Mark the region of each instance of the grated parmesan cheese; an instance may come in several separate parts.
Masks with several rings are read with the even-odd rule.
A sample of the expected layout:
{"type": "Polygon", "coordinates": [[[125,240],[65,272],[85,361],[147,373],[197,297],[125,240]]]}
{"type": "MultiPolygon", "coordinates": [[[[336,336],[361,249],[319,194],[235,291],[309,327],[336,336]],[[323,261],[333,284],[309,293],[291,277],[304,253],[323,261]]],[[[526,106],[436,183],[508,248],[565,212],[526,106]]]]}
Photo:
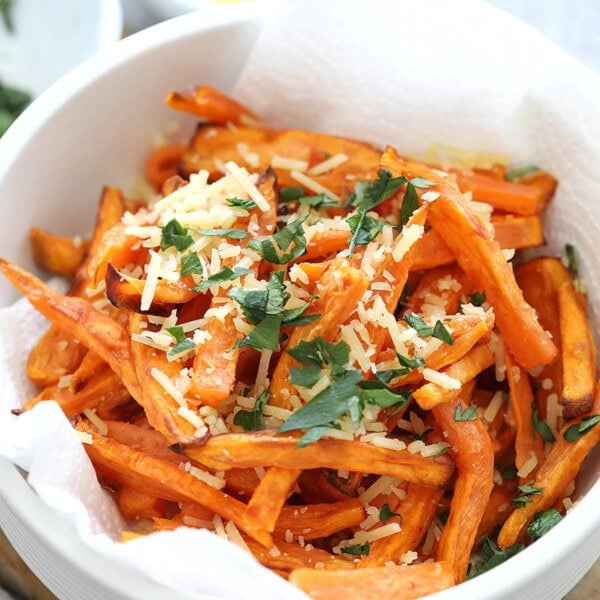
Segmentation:
{"type": "Polygon", "coordinates": [[[422,370],[423,377],[425,380],[438,385],[446,390],[452,389],[456,390],[462,387],[461,381],[446,374],[427,367],[422,370]]]}
{"type": "Polygon", "coordinates": [[[347,161],[349,157],[343,153],[338,153],[311,167],[307,172],[308,174],[313,176],[322,174],[335,168],[347,161]]]}
{"type": "Polygon", "coordinates": [[[291,178],[303,185],[306,188],[318,194],[322,193],[324,194],[333,200],[340,202],[341,200],[340,196],[298,170],[291,170],[290,174],[291,178]]]}

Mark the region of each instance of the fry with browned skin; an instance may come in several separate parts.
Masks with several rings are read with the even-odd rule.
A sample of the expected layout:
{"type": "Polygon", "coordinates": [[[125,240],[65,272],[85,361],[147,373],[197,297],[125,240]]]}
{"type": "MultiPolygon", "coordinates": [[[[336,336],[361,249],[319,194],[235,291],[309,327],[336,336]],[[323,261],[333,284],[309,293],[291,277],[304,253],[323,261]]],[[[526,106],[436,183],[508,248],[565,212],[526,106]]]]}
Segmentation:
{"type": "Polygon", "coordinates": [[[301,448],[296,447],[300,436],[290,434],[276,435],[268,431],[252,433],[231,433],[212,437],[200,446],[191,445],[182,448],[182,452],[187,456],[215,470],[227,470],[234,467],[243,468],[259,466],[275,466],[287,469],[309,469],[325,467],[344,470],[375,473],[392,476],[432,486],[443,487],[449,480],[453,472],[453,466],[447,457],[426,458],[418,454],[412,454],[406,450],[393,450],[382,448],[366,443],[334,439],[323,439],[301,448]]]}
{"type": "Polygon", "coordinates": [[[90,246],[90,241],[51,234],[37,227],[32,227],[29,232],[34,260],[42,268],[54,274],[69,278],[74,277],[90,246]]]}

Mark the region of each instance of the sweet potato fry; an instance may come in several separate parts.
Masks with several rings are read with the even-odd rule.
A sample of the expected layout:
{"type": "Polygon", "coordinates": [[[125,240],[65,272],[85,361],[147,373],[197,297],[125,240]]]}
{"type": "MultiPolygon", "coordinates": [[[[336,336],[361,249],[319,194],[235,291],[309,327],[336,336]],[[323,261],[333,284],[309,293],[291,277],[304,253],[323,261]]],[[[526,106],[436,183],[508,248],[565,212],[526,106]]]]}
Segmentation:
{"type": "MultiPolygon", "coordinates": [[[[243,516],[246,505],[180,469],[172,463],[141,452],[95,432],[92,427],[82,421],[75,425],[77,429],[91,436],[92,444],[85,444],[86,451],[94,464],[103,476],[120,485],[125,484],[154,496],[177,502],[191,501],[203,505],[226,519],[233,521],[240,529],[244,529],[243,516]]],[[[271,544],[270,535],[266,532],[254,530],[248,534],[267,547],[271,544]]]]}
{"type": "Polygon", "coordinates": [[[30,231],[30,237],[34,259],[40,267],[54,274],[69,278],[74,277],[90,246],[89,240],[54,235],[34,226],[30,231]]]}
{"type": "Polygon", "coordinates": [[[593,400],[594,386],[597,374],[596,357],[593,339],[586,318],[585,311],[578,301],[573,285],[570,281],[562,284],[558,289],[558,302],[560,321],[562,368],[563,385],[562,390],[562,402],[565,418],[571,418],[587,412],[591,409],[593,400]]]}
{"type": "Polygon", "coordinates": [[[353,471],[369,472],[392,476],[432,486],[443,487],[452,475],[454,465],[444,456],[433,458],[425,458],[418,454],[412,454],[406,450],[391,450],[364,443],[333,439],[322,439],[303,448],[297,448],[298,435],[274,435],[269,431],[255,433],[225,434],[213,437],[201,446],[186,446],[181,449],[183,453],[198,462],[216,470],[227,470],[234,467],[243,468],[258,466],[276,466],[286,469],[310,469],[323,467],[353,471]]]}
{"type": "MultiPolygon", "coordinates": [[[[494,232],[494,237],[502,249],[519,249],[539,246],[544,243],[544,235],[542,221],[538,215],[525,216],[511,215],[492,215],[491,222],[494,232]]],[[[418,270],[429,269],[454,262],[455,258],[454,254],[436,231],[430,230],[416,243],[415,254],[413,260],[412,270],[418,270]]]]}
{"type": "Polygon", "coordinates": [[[495,362],[494,356],[486,344],[479,344],[467,353],[464,357],[445,369],[443,373],[458,382],[458,386],[454,388],[442,387],[440,384],[431,382],[424,384],[413,393],[413,397],[422,409],[430,409],[441,404],[450,402],[459,396],[463,387],[476,376],[495,362]]]}
{"type": "Polygon", "coordinates": [[[449,562],[453,567],[458,581],[465,579],[469,557],[481,520],[485,512],[493,486],[494,455],[491,441],[480,419],[465,421],[455,421],[456,410],[461,404],[466,407],[471,397],[474,385],[470,383],[457,400],[435,406],[433,410],[433,415],[440,429],[448,434],[447,440],[451,445],[450,452],[455,460],[458,474],[450,507],[450,512],[437,549],[436,560],[449,562]]]}
{"type": "Polygon", "coordinates": [[[137,399],[141,397],[139,382],[133,370],[130,348],[129,337],[125,328],[112,318],[97,310],[88,302],[82,298],[66,296],[52,290],[40,280],[4,259],[0,259],[0,270],[29,300],[37,310],[56,325],[71,334],[89,349],[97,353],[123,381],[130,394],[137,399]]]}
{"type": "Polygon", "coordinates": [[[406,521],[402,518],[400,531],[389,536],[371,543],[370,551],[368,555],[361,557],[358,567],[383,567],[387,561],[398,561],[400,556],[411,550],[418,548],[433,518],[439,511],[439,503],[443,495],[443,490],[414,483],[409,483],[406,490],[406,496],[401,502],[398,509],[401,515],[407,515],[406,521]]]}
{"type": "Polygon", "coordinates": [[[161,518],[165,518],[169,511],[174,509],[168,505],[172,504],[163,499],[155,497],[126,485],[122,485],[118,494],[118,505],[124,517],[130,521],[149,520],[156,517],[161,518]]]}
{"type": "MultiPolygon", "coordinates": [[[[522,503],[515,509],[504,523],[498,537],[498,544],[502,549],[514,544],[524,538],[526,528],[537,512],[547,509],[559,499],[579,471],[585,458],[600,440],[600,428],[596,425],[586,429],[582,433],[580,429],[582,421],[587,415],[581,415],[563,426],[558,437],[546,459],[538,470],[532,484],[532,488],[539,489],[541,493],[530,495],[530,501],[522,503]],[[565,439],[566,434],[572,441],[565,439]],[[574,435],[569,436],[568,431],[574,435]]],[[[597,416],[600,412],[600,386],[597,382],[595,390],[592,408],[588,416],[597,416]]]]}
{"type": "Polygon", "coordinates": [[[161,190],[166,180],[178,174],[178,165],[184,153],[188,150],[187,146],[181,145],[163,145],[151,152],[146,160],[145,167],[145,176],[148,181],[157,191],[161,190]]]}
{"type": "Polygon", "coordinates": [[[450,587],[457,582],[452,566],[446,562],[436,562],[392,567],[374,567],[352,570],[334,571],[302,568],[292,571],[289,581],[315,600],[328,600],[336,596],[348,597],[357,600],[370,600],[375,597],[384,600],[412,600],[438,592],[450,587]]]}
{"type": "Polygon", "coordinates": [[[245,518],[249,527],[256,527],[272,533],[279,518],[282,508],[291,492],[301,471],[297,469],[284,469],[276,467],[270,467],[264,475],[249,501],[246,509],[245,518]]]}
{"type": "Polygon", "coordinates": [[[552,341],[539,324],[531,308],[525,301],[512,272],[498,245],[481,221],[468,206],[457,188],[445,179],[418,163],[401,159],[393,148],[388,147],[382,158],[382,165],[395,174],[409,176],[421,176],[436,182],[436,190],[441,196],[430,205],[429,222],[455,254],[458,263],[477,287],[486,292],[489,303],[494,307],[497,324],[509,349],[521,365],[527,369],[548,363],[558,352],[552,341]]]}
{"type": "Polygon", "coordinates": [[[510,395],[510,404],[515,425],[515,464],[519,473],[524,468],[527,472],[521,476],[531,479],[536,467],[542,464],[544,457],[544,442],[541,435],[534,429],[532,405],[534,401],[532,389],[526,371],[516,365],[510,353],[505,352],[505,359],[510,395]]]}
{"type": "Polygon", "coordinates": [[[209,86],[195,86],[179,91],[170,91],[164,103],[171,108],[192,114],[213,123],[223,124],[230,123],[237,125],[248,125],[257,123],[258,119],[251,111],[226,95],[209,86]]]}
{"type": "MultiPolygon", "coordinates": [[[[306,541],[325,537],[348,528],[358,526],[365,518],[364,508],[357,498],[349,498],[335,502],[322,504],[296,505],[289,505],[283,506],[275,527],[274,536],[283,540],[289,530],[295,539],[301,537],[306,541]]],[[[428,490],[433,488],[423,488],[428,490]]]]}

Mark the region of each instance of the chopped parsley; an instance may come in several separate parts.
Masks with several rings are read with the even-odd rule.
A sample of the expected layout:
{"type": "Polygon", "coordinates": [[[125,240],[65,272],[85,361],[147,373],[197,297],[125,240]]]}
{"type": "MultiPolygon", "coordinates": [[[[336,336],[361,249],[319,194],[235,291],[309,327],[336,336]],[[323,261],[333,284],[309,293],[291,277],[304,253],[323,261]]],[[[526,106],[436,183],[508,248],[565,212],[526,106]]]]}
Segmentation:
{"type": "Polygon", "coordinates": [[[537,410],[537,406],[534,401],[532,404],[532,423],[534,435],[534,440],[536,431],[537,431],[545,442],[550,443],[554,443],[556,439],[552,431],[548,425],[538,414],[537,410]]]}
{"type": "Polygon", "coordinates": [[[236,207],[250,210],[257,207],[256,203],[251,199],[246,199],[235,197],[227,198],[226,201],[227,204],[232,207],[236,207]]]}
{"type": "Polygon", "coordinates": [[[181,276],[184,277],[188,275],[193,274],[201,275],[203,272],[203,267],[199,257],[197,254],[193,252],[187,255],[182,256],[181,260],[180,271],[181,276]]]}
{"type": "Polygon", "coordinates": [[[9,127],[19,115],[29,104],[32,98],[28,93],[13,87],[0,83],[0,136],[4,134],[9,127]]]}
{"type": "Polygon", "coordinates": [[[271,273],[269,282],[264,290],[246,290],[242,288],[233,287],[227,295],[238,302],[246,319],[256,327],[243,339],[237,342],[236,347],[250,346],[259,349],[268,349],[275,350],[279,343],[281,326],[295,326],[311,322],[319,318],[320,314],[302,315],[310,303],[294,309],[283,309],[290,297],[283,282],[284,272],[279,271],[271,273]]]}
{"type": "Polygon", "coordinates": [[[175,345],[169,350],[168,355],[173,356],[196,347],[192,340],[188,339],[186,336],[182,326],[175,326],[173,327],[169,327],[166,329],[175,339],[175,345]]]}
{"type": "Polygon", "coordinates": [[[540,171],[540,168],[534,165],[530,165],[515,169],[514,169],[506,173],[505,179],[509,181],[514,181],[521,178],[534,173],[540,171]]]}
{"type": "Polygon", "coordinates": [[[567,258],[567,267],[574,279],[578,279],[579,275],[578,261],[577,260],[575,247],[571,244],[567,243],[565,246],[565,251],[567,258]]]}
{"type": "Polygon", "coordinates": [[[543,488],[536,488],[530,485],[523,485],[516,488],[519,490],[520,494],[514,498],[513,497],[512,504],[516,507],[521,507],[533,500],[533,496],[541,494],[543,492],[543,488]]]}
{"type": "Polygon", "coordinates": [[[475,577],[495,567],[504,562],[521,551],[526,547],[521,543],[510,546],[503,550],[499,548],[494,540],[487,536],[483,536],[481,542],[480,551],[482,559],[471,564],[467,576],[468,579],[475,577]]]}
{"type": "Polygon", "coordinates": [[[581,421],[570,426],[564,431],[563,436],[566,441],[573,442],[581,438],[584,434],[588,432],[600,422],[600,413],[595,415],[590,415],[582,418],[581,421]]]}
{"type": "Polygon", "coordinates": [[[239,410],[234,416],[233,423],[238,426],[242,427],[246,431],[255,431],[264,429],[263,408],[271,395],[269,391],[263,391],[258,397],[255,402],[254,408],[250,411],[246,410],[239,410]]]}
{"type": "Polygon", "coordinates": [[[379,512],[379,517],[380,521],[385,522],[391,518],[395,516],[400,517],[400,522],[402,522],[402,518],[401,514],[396,512],[392,511],[388,503],[384,503],[379,512]]]}
{"type": "Polygon", "coordinates": [[[321,367],[314,365],[309,366],[297,367],[290,367],[290,380],[293,385],[311,388],[321,377],[321,367]]]}
{"type": "Polygon", "coordinates": [[[293,348],[288,349],[285,351],[302,364],[313,365],[320,367],[327,365],[332,365],[343,366],[349,362],[349,347],[347,343],[342,341],[336,344],[332,344],[319,337],[308,342],[303,341],[293,348]]]}
{"type": "Polygon", "coordinates": [[[344,547],[340,547],[340,552],[345,554],[356,555],[354,556],[365,555],[369,555],[370,551],[370,542],[367,541],[363,544],[358,544],[344,547]]]}
{"type": "Polygon", "coordinates": [[[194,242],[193,238],[188,233],[188,229],[182,226],[180,222],[176,219],[171,219],[166,225],[162,227],[160,247],[163,251],[171,247],[175,247],[180,252],[185,250],[191,246],[194,242]]]}
{"type": "Polygon", "coordinates": [[[403,316],[403,320],[408,323],[408,325],[415,329],[420,338],[434,337],[450,345],[452,345],[454,341],[450,333],[443,323],[438,319],[433,327],[429,326],[421,317],[413,313],[407,313],[403,316]]]}
{"type": "Polygon", "coordinates": [[[280,189],[280,202],[287,202],[295,200],[305,196],[305,191],[302,187],[298,186],[285,186],[280,189]]]}
{"type": "Polygon", "coordinates": [[[419,434],[420,433],[415,433],[413,436],[415,440],[418,440],[425,441],[429,435],[433,432],[433,428],[428,428],[419,434]]]}
{"type": "Polygon", "coordinates": [[[418,197],[415,186],[411,182],[407,182],[406,186],[406,190],[402,201],[400,213],[400,222],[403,226],[407,224],[411,216],[418,208],[418,197]]]}
{"type": "Polygon", "coordinates": [[[534,519],[527,528],[527,533],[530,538],[534,539],[538,539],[544,535],[553,527],[562,520],[562,516],[558,510],[554,508],[549,509],[536,513],[534,519]]]}
{"type": "Polygon", "coordinates": [[[349,254],[352,255],[356,245],[366,245],[378,236],[385,224],[384,222],[367,214],[366,211],[360,210],[347,218],[347,222],[350,228],[352,234],[349,245],[349,254]]]}
{"type": "Polygon", "coordinates": [[[234,270],[227,266],[226,266],[211,275],[205,280],[201,282],[192,289],[195,293],[211,287],[216,284],[235,280],[243,275],[252,273],[252,271],[248,269],[235,267],[234,270]]]}
{"type": "Polygon", "coordinates": [[[511,481],[516,479],[517,475],[517,468],[513,465],[507,465],[505,466],[500,464],[496,464],[495,467],[499,472],[503,480],[511,481]]]}
{"type": "Polygon", "coordinates": [[[231,228],[227,229],[225,228],[221,229],[217,228],[218,229],[201,229],[193,230],[198,234],[206,236],[218,236],[237,240],[244,239],[248,236],[248,232],[244,230],[231,228]]]}
{"type": "Polygon", "coordinates": [[[362,381],[359,386],[361,390],[361,401],[377,405],[383,408],[389,408],[394,406],[398,409],[402,408],[407,404],[410,399],[410,392],[399,392],[391,388],[379,380],[370,380],[368,381],[362,381]]]}
{"type": "Polygon", "coordinates": [[[270,237],[262,240],[254,239],[248,243],[248,247],[258,252],[267,261],[274,264],[286,264],[298,258],[306,253],[306,240],[304,233],[303,224],[306,219],[306,217],[293,220],[270,237]]]}
{"type": "Polygon", "coordinates": [[[477,411],[477,407],[475,405],[471,405],[463,409],[462,404],[459,403],[456,407],[453,419],[455,422],[468,421],[472,421],[477,420],[478,415],[477,411]]]}

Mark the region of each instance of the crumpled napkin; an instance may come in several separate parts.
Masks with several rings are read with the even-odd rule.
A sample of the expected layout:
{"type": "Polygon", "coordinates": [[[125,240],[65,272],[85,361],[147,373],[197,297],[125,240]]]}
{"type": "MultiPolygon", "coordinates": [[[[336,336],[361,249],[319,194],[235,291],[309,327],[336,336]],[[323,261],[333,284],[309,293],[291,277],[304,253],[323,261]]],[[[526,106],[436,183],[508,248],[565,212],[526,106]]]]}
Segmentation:
{"type": "MultiPolygon", "coordinates": [[[[477,0],[328,1],[300,0],[282,3],[278,12],[265,26],[238,84],[236,95],[272,126],[307,128],[367,140],[381,146],[392,144],[403,154],[422,155],[433,142],[475,150],[506,153],[518,166],[534,162],[554,173],[561,183],[548,215],[549,252],[560,253],[565,242],[575,242],[583,275],[590,282],[598,279],[600,267],[595,259],[595,242],[600,236],[600,204],[596,200],[596,171],[600,158],[600,79],[522,22],[477,0]]],[[[17,418],[9,410],[20,405],[35,392],[24,376],[26,356],[34,340],[23,331],[44,331],[44,320],[22,300],[0,311],[0,453],[29,472],[28,480],[40,496],[67,519],[90,545],[175,589],[215,598],[300,598],[304,596],[246,554],[208,532],[185,529],[157,534],[123,544],[115,544],[123,523],[108,496],[99,488],[85,453],[57,406],[48,402],[17,418]]],[[[598,289],[590,285],[591,317],[596,329],[598,321],[598,289]]]]}

